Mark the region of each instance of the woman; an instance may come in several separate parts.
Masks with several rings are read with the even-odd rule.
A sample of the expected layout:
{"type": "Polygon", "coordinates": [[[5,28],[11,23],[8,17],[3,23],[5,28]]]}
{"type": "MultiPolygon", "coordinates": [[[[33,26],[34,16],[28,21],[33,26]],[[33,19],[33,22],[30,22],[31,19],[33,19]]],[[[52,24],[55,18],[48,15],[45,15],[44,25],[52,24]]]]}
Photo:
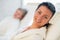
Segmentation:
{"type": "Polygon", "coordinates": [[[47,25],[54,14],[55,13],[55,9],[54,5],[49,2],[44,2],[40,4],[37,8],[35,12],[33,22],[31,26],[30,26],[22,32],[11,39],[14,40],[43,40],[44,38],[44,34],[42,33],[46,33],[41,29],[45,29],[45,27],[49,26],[47,25]]]}

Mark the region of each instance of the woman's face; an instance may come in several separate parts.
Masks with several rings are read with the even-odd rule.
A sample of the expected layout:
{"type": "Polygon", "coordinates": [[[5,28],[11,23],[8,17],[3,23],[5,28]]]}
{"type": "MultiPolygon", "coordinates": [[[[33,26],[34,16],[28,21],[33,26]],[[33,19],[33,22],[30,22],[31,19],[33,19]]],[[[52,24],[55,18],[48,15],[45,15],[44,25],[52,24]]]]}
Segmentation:
{"type": "Polygon", "coordinates": [[[52,16],[52,12],[45,6],[40,6],[35,12],[34,16],[34,20],[33,21],[36,25],[41,26],[42,26],[48,23],[50,19],[52,16]]]}
{"type": "Polygon", "coordinates": [[[23,11],[21,10],[16,10],[15,14],[14,12],[14,17],[18,19],[22,19],[23,17],[23,11]]]}

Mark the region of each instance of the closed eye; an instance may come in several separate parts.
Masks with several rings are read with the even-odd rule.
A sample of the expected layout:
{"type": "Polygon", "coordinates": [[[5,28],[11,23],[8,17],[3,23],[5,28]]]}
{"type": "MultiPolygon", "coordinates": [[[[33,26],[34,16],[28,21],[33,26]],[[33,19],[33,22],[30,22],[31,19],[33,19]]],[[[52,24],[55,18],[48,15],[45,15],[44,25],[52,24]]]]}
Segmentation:
{"type": "Polygon", "coordinates": [[[48,19],[48,17],[46,16],[43,18],[48,19]]]}
{"type": "Polygon", "coordinates": [[[38,11],[39,14],[42,14],[40,13],[42,12],[38,11]]]}

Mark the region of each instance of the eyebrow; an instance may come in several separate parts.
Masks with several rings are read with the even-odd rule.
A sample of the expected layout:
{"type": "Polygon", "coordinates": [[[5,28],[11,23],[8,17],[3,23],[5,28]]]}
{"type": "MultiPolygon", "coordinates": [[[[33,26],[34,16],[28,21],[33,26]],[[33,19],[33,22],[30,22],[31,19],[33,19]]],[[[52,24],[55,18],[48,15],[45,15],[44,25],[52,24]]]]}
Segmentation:
{"type": "MultiPolygon", "coordinates": [[[[42,12],[40,9],[38,11],[42,12]]],[[[43,15],[46,16],[48,17],[48,15],[43,15]]]]}

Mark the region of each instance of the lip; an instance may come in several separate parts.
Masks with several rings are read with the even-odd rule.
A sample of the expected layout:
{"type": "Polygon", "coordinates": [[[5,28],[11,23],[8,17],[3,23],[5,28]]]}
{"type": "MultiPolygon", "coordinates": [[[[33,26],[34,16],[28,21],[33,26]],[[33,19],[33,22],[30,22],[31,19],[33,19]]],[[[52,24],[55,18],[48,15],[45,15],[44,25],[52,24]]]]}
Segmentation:
{"type": "Polygon", "coordinates": [[[42,22],[37,20],[37,21],[35,22],[40,23],[42,22]]]}
{"type": "Polygon", "coordinates": [[[37,23],[41,23],[41,21],[39,19],[35,18],[35,20],[37,23]]]}

